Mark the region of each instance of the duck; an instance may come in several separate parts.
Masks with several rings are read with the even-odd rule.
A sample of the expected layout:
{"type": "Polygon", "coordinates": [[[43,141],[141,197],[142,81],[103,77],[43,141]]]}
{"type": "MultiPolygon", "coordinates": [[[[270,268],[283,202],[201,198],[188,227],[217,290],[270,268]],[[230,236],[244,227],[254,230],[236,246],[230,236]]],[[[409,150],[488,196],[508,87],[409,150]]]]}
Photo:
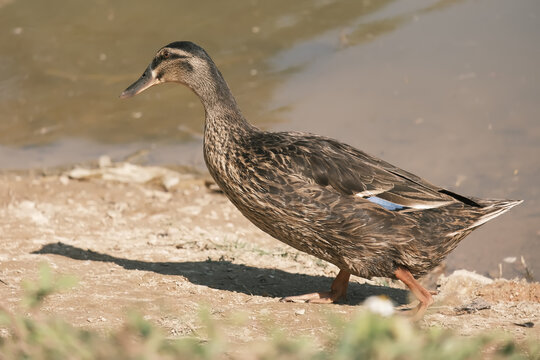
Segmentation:
{"type": "Polygon", "coordinates": [[[335,265],[339,271],[329,290],[285,297],[281,300],[290,302],[333,303],[345,298],[351,274],[363,278],[382,277],[401,280],[419,301],[412,313],[418,319],[433,302],[433,293],[422,286],[417,279],[440,264],[459,242],[475,229],[519,204],[521,200],[491,200],[462,195],[430,183],[420,177],[335,139],[303,132],[274,132],[261,130],[247,121],[216,64],[202,47],[190,41],[176,41],[160,48],[139,78],[121,93],[120,98],[130,98],[156,85],[171,82],[185,85],[198,96],[205,110],[203,146],[204,158],[208,171],[221,190],[243,215],[260,229],[283,243],[335,265]]]}

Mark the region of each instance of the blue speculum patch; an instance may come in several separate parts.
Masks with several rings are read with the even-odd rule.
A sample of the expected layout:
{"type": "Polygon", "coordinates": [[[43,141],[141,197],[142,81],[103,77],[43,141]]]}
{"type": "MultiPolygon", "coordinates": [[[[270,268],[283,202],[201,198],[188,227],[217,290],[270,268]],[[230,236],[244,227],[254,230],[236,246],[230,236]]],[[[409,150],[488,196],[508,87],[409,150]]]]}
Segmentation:
{"type": "Polygon", "coordinates": [[[400,210],[405,209],[405,207],[401,205],[385,200],[375,196],[370,196],[372,197],[365,198],[368,200],[383,207],[388,210],[392,211],[396,211],[400,210]]]}

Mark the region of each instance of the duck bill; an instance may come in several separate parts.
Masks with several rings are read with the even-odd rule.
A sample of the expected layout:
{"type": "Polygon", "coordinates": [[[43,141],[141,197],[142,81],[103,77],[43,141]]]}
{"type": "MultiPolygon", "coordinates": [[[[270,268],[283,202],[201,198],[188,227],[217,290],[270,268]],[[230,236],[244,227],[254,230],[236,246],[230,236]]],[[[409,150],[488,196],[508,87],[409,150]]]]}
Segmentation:
{"type": "Polygon", "coordinates": [[[159,81],[153,76],[150,66],[144,71],[144,72],[139,79],[132,84],[121,93],[120,98],[123,99],[132,97],[140,93],[154,85],[159,81]]]}

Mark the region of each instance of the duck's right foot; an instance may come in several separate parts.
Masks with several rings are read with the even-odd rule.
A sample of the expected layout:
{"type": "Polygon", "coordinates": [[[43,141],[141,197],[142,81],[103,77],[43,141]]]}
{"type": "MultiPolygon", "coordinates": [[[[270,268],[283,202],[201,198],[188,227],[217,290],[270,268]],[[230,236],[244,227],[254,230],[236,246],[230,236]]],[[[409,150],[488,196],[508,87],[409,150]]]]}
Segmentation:
{"type": "Polygon", "coordinates": [[[404,284],[408,286],[411,291],[419,301],[419,303],[415,310],[413,310],[411,314],[414,321],[420,320],[423,316],[426,310],[433,302],[432,293],[421,286],[411,273],[407,269],[400,267],[394,273],[397,279],[401,280],[404,284]]]}

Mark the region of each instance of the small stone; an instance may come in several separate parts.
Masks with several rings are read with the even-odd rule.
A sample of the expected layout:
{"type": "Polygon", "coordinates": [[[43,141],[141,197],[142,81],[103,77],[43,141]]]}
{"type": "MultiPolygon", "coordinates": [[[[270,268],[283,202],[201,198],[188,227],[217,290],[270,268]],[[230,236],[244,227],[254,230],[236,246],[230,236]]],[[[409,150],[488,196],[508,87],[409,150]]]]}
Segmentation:
{"type": "Polygon", "coordinates": [[[112,164],[111,158],[107,155],[103,155],[99,157],[98,162],[99,168],[101,168],[110,167],[112,164]]]}
{"type": "Polygon", "coordinates": [[[517,259],[516,257],[506,257],[502,260],[505,262],[510,264],[514,263],[517,259]]]}
{"type": "Polygon", "coordinates": [[[162,179],[162,183],[164,187],[167,191],[170,191],[174,186],[178,185],[180,181],[179,177],[170,175],[172,176],[166,176],[162,179]]]}
{"type": "Polygon", "coordinates": [[[151,234],[150,233],[149,238],[147,242],[148,245],[156,245],[158,243],[157,238],[157,236],[153,234],[151,234]]]}
{"type": "Polygon", "coordinates": [[[480,298],[476,298],[471,302],[462,306],[458,307],[457,306],[454,310],[459,314],[468,313],[473,313],[482,310],[491,308],[491,304],[490,304],[486,301],[485,300],[480,298]]]}
{"type": "Polygon", "coordinates": [[[305,313],[305,309],[297,309],[299,310],[295,310],[295,315],[304,315],[305,313]]]}
{"type": "Polygon", "coordinates": [[[390,316],[394,314],[394,306],[392,302],[388,297],[384,296],[370,296],[364,301],[363,305],[371,312],[386,317],[390,316]]]}
{"type": "Polygon", "coordinates": [[[170,226],[167,230],[167,235],[171,237],[180,235],[181,232],[180,231],[178,228],[170,226]]]}
{"type": "Polygon", "coordinates": [[[516,325],[522,327],[530,328],[534,327],[534,323],[529,321],[530,322],[518,323],[513,323],[516,325]]]}

